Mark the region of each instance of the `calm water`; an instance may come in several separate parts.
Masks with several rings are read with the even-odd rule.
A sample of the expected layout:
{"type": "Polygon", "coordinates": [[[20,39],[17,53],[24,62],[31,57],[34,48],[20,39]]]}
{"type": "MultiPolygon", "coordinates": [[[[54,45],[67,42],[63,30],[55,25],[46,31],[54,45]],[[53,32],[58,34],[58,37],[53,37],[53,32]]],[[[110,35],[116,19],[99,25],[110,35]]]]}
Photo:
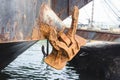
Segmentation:
{"type": "MultiPolygon", "coordinates": [[[[56,70],[46,65],[43,61],[43,54],[41,52],[41,45],[46,45],[46,41],[40,41],[38,42],[34,45],[31,47],[21,55],[3,70],[2,71],[0,74],[0,80],[17,80],[15,79],[20,80],[34,80],[32,79],[37,80],[80,80],[79,78],[79,74],[77,74],[73,67],[67,66],[62,70],[56,70]]],[[[50,46],[50,50],[52,49],[50,46]]]]}

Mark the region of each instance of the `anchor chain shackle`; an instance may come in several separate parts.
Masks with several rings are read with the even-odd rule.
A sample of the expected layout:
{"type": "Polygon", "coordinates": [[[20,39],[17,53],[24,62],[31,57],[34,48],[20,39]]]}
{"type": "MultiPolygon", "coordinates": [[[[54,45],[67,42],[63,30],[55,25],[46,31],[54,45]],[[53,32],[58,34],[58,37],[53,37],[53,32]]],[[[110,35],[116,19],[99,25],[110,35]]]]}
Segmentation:
{"type": "Polygon", "coordinates": [[[76,36],[76,32],[78,20],[79,11],[77,7],[75,6],[73,11],[72,18],[72,22],[71,27],[66,33],[64,32],[65,28],[66,27],[62,24],[61,23],[62,22],[56,15],[48,6],[44,4],[42,8],[42,11],[39,12],[43,15],[40,15],[40,19],[41,19],[39,23],[40,29],[40,31],[45,38],[49,40],[50,43],[53,47],[53,49],[51,53],[46,57],[44,61],[49,65],[54,68],[57,69],[61,69],[66,65],[67,61],[69,61],[77,54],[80,49],[81,46],[85,45],[86,41],[85,39],[77,35],[76,36]],[[55,26],[62,28],[60,29],[56,28],[55,26]],[[59,25],[55,23],[59,23],[61,24],[59,25]],[[48,12],[50,14],[47,14],[48,12]],[[53,15],[55,16],[50,16],[53,15]],[[55,17],[54,19],[52,18],[55,17]],[[47,13],[45,13],[46,11],[47,13]]]}

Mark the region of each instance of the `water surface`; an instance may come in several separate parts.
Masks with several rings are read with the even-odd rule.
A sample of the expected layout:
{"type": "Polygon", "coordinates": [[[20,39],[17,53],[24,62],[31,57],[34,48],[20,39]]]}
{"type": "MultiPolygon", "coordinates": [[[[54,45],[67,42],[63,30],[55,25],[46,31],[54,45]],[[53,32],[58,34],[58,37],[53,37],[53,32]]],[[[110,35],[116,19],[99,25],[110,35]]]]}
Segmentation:
{"type": "MultiPolygon", "coordinates": [[[[2,71],[0,74],[0,80],[17,80],[15,79],[20,80],[32,80],[30,79],[39,80],[80,80],[79,77],[79,73],[78,75],[74,69],[74,67],[66,66],[64,69],[60,70],[56,70],[45,64],[43,60],[43,55],[41,51],[41,46],[44,45],[46,46],[46,42],[47,41],[43,40],[38,42],[32,46],[27,50],[23,53],[15,60],[10,64],[3,70],[2,71]]],[[[50,45],[50,52],[52,48],[50,45]]]]}

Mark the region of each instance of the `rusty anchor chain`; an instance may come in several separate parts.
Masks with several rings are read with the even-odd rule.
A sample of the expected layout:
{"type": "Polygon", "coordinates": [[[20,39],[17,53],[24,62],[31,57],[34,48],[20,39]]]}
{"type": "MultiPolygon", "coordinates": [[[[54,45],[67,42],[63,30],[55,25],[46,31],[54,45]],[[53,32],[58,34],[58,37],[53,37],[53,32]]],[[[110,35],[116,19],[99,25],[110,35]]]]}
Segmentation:
{"type": "MultiPolygon", "coordinates": [[[[53,46],[53,50],[52,51],[44,60],[47,64],[54,68],[60,70],[58,69],[62,69],[65,66],[67,62],[71,60],[78,52],[80,49],[80,47],[86,44],[86,40],[83,38],[77,35],[76,36],[76,32],[78,20],[79,11],[77,7],[75,5],[72,16],[72,21],[71,28],[66,32],[65,33],[65,28],[62,24],[61,27],[62,25],[62,29],[58,31],[58,29],[54,26],[56,25],[50,25],[52,24],[56,24],[53,22],[55,21],[49,18],[51,17],[47,15],[47,17],[51,20],[47,21],[49,20],[43,18],[43,15],[44,15],[45,18],[45,15],[43,13],[45,10],[43,9],[49,10],[47,11],[52,11],[48,9],[50,9],[50,8],[44,4],[42,8],[43,11],[39,12],[42,13],[42,15],[41,17],[40,15],[40,19],[42,18],[43,21],[40,20],[39,25],[40,27],[40,31],[45,38],[49,40],[50,44],[53,46]],[[51,24],[48,24],[49,23],[51,24]]],[[[57,15],[53,16],[54,17],[57,15]]]]}

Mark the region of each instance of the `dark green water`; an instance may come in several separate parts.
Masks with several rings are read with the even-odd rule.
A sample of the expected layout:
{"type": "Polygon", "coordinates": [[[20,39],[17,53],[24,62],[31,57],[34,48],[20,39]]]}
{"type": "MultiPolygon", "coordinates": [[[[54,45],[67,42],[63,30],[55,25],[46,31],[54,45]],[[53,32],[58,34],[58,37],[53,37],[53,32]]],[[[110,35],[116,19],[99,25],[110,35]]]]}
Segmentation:
{"type": "MultiPolygon", "coordinates": [[[[2,71],[0,74],[0,80],[80,80],[79,77],[79,73],[78,75],[74,69],[74,67],[67,66],[62,70],[56,70],[46,65],[43,61],[43,55],[41,51],[41,45],[46,45],[46,41],[40,41],[31,47],[26,51],[22,54],[15,60],[10,64],[3,70],[2,71]]],[[[52,49],[50,46],[50,50],[52,49]]]]}

